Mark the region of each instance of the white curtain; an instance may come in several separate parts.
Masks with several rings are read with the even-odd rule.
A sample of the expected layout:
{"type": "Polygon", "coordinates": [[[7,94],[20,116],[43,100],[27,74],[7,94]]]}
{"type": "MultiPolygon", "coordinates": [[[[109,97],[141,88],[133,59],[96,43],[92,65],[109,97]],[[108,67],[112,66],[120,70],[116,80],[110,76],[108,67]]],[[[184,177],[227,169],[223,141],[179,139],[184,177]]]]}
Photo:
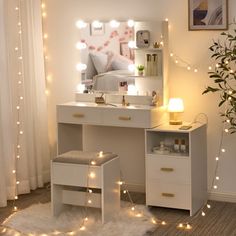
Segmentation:
{"type": "Polygon", "coordinates": [[[13,0],[0,0],[0,98],[0,207],[7,205],[7,199],[13,199],[16,194],[29,193],[31,189],[42,187],[44,183],[49,181],[50,170],[49,159],[49,152],[47,122],[47,104],[45,92],[45,82],[43,52],[41,9],[41,0],[27,0],[23,1],[13,0]],[[17,16],[15,8],[20,1],[21,3],[21,9],[22,41],[23,68],[24,73],[20,90],[18,85],[19,59],[19,51],[14,51],[15,47],[19,47],[19,37],[18,32],[19,28],[17,16]],[[18,142],[20,145],[20,158],[16,159],[18,142]],[[19,116],[16,108],[20,102],[20,109],[19,116]],[[19,134],[19,126],[23,134],[19,134]],[[16,186],[16,181],[21,182],[16,186]],[[12,172],[16,169],[16,175],[12,172]],[[20,125],[16,123],[19,119],[20,125]],[[19,100],[20,95],[23,99],[19,100]]]}

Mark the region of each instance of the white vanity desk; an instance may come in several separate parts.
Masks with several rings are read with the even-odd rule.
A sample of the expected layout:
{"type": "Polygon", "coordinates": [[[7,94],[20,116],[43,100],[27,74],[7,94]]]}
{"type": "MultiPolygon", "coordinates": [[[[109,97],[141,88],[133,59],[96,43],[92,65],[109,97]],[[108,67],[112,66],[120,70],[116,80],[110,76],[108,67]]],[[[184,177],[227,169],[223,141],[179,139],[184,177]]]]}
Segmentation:
{"type": "Polygon", "coordinates": [[[98,151],[110,151],[119,155],[121,164],[121,169],[124,179],[128,185],[129,190],[145,192],[145,129],[154,127],[158,125],[164,113],[159,108],[148,105],[137,105],[123,106],[120,104],[114,104],[117,106],[105,105],[98,105],[93,102],[70,102],[68,103],[57,105],[58,142],[58,154],[73,150],[98,151]]]}

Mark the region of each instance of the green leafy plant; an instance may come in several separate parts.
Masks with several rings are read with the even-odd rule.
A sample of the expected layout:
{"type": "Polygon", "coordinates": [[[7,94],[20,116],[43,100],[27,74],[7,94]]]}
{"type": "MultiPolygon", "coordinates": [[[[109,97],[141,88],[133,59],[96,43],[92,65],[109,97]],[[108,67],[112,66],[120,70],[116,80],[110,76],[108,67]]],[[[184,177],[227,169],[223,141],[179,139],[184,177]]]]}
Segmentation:
{"type": "Polygon", "coordinates": [[[211,92],[214,93],[218,93],[220,97],[219,107],[226,103],[226,107],[224,113],[220,113],[224,120],[222,121],[229,123],[229,129],[230,133],[236,133],[236,29],[231,33],[225,32],[221,33],[222,39],[223,40],[213,41],[213,45],[209,48],[212,54],[211,57],[215,60],[216,64],[214,71],[208,72],[210,79],[212,79],[214,83],[214,86],[208,86],[203,93],[204,94],[211,92]]]}
{"type": "Polygon", "coordinates": [[[138,65],[137,68],[138,71],[144,71],[144,67],[145,69],[144,65],[138,65]]]}

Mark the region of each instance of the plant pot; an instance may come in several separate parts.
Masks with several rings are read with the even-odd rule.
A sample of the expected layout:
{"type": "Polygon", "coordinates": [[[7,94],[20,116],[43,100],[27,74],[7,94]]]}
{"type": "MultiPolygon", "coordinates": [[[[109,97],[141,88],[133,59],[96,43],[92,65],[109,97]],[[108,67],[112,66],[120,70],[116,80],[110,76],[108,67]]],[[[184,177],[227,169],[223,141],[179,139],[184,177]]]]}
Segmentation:
{"type": "Polygon", "coordinates": [[[145,75],[144,74],[144,71],[138,71],[138,75],[141,76],[145,75]]]}

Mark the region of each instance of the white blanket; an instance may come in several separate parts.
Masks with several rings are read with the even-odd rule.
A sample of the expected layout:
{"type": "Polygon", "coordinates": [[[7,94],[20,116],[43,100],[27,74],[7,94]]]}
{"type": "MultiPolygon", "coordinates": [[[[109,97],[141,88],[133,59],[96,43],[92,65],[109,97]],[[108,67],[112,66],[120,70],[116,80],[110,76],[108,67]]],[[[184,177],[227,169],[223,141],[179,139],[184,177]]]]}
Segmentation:
{"type": "Polygon", "coordinates": [[[132,75],[132,73],[126,70],[113,70],[115,71],[111,71],[104,73],[99,74],[93,77],[94,81],[94,90],[105,91],[118,91],[120,82],[128,81],[126,82],[129,84],[134,84],[135,82],[134,77],[130,76],[132,75]]]}

